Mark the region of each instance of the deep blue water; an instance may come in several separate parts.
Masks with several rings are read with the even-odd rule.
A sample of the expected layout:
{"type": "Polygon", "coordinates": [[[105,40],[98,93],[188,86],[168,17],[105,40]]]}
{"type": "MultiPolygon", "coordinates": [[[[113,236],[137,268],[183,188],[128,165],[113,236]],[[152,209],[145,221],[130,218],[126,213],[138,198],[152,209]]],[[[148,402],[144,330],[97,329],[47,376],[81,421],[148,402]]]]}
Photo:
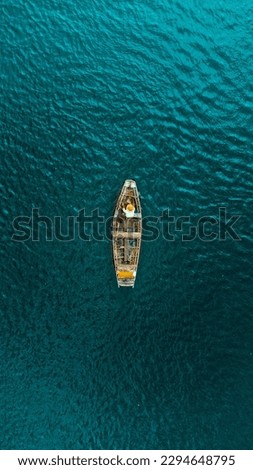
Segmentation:
{"type": "Polygon", "coordinates": [[[252,159],[253,105],[253,6],[251,0],[234,1],[96,0],[28,0],[9,0],[2,3],[0,75],[1,91],[1,218],[1,315],[0,342],[1,368],[0,395],[1,449],[253,449],[253,309],[252,252],[253,163],[252,159]],[[143,215],[159,217],[167,207],[174,216],[190,215],[194,221],[203,216],[218,217],[219,207],[226,207],[229,215],[241,215],[235,226],[241,240],[183,241],[178,235],[173,243],[161,238],[143,245],[135,289],[118,289],[113,268],[110,241],[45,241],[45,229],[39,241],[14,242],[12,220],[19,215],[30,217],[33,207],[48,216],[75,216],[84,206],[88,213],[97,206],[106,218],[112,214],[120,187],[126,178],[136,179],[141,195],[143,215]]]}

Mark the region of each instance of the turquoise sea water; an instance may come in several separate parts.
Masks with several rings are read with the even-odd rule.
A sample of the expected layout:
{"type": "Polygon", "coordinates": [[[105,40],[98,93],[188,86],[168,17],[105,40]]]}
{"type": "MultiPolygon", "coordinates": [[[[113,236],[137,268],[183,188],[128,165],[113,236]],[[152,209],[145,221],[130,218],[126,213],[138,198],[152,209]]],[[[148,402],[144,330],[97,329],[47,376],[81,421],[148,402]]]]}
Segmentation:
{"type": "Polygon", "coordinates": [[[240,449],[253,448],[253,375],[252,190],[253,14],[252,0],[233,1],[97,0],[30,1],[10,0],[1,4],[1,162],[1,237],[0,420],[1,424],[0,447],[4,449],[240,449]],[[241,240],[183,242],[178,236],[173,243],[160,238],[143,246],[135,289],[118,289],[113,269],[110,241],[59,241],[13,242],[12,220],[19,215],[31,216],[32,208],[38,207],[42,215],[68,217],[85,207],[88,213],[97,206],[106,218],[112,214],[117,195],[125,178],[135,178],[141,194],[143,214],[159,217],[167,207],[174,216],[189,215],[195,220],[203,216],[218,217],[218,207],[226,207],[229,215],[242,215],[236,225],[241,240]]]}

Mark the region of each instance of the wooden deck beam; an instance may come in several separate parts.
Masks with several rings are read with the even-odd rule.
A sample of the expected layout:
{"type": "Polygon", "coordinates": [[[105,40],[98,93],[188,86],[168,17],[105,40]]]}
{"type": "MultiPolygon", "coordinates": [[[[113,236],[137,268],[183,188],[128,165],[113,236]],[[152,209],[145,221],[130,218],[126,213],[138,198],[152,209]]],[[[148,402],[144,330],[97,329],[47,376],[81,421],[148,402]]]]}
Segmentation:
{"type": "Polygon", "coordinates": [[[141,233],[139,232],[121,232],[123,231],[115,232],[116,231],[112,232],[112,236],[115,238],[121,238],[136,239],[140,239],[141,237],[141,233]]]}

